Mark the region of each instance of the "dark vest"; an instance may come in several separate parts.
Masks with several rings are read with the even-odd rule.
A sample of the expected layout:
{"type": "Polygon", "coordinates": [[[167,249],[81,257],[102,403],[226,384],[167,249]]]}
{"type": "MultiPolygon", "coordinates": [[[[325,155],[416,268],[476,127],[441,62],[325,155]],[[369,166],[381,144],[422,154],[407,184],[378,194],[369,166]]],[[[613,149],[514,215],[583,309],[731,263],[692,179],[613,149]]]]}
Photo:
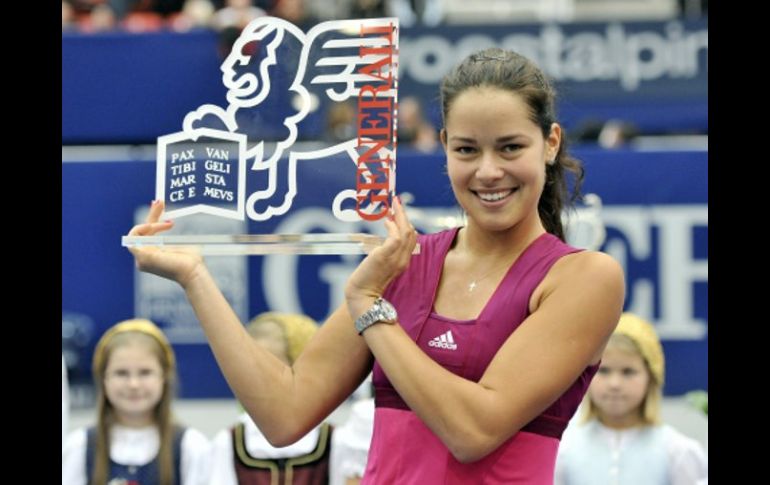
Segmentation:
{"type": "Polygon", "coordinates": [[[231,429],[234,455],[234,463],[237,480],[240,485],[327,485],[329,480],[329,462],[331,437],[333,429],[327,422],[321,425],[317,444],[314,450],[307,454],[289,458],[273,459],[266,459],[254,457],[249,454],[245,445],[245,427],[242,422],[231,429]]]}
{"type": "MultiPolygon", "coordinates": [[[[108,482],[117,479],[122,479],[126,481],[127,485],[159,485],[159,464],[156,456],[152,461],[142,466],[131,466],[119,464],[110,459],[109,466],[109,473],[108,482]]],[[[174,485],[181,485],[180,472],[181,442],[185,428],[176,425],[174,428],[173,447],[174,472],[174,485]]],[[[86,465],[87,478],[89,485],[92,481],[92,475],[94,464],[94,460],[96,437],[96,428],[92,427],[87,430],[86,465]]]]}

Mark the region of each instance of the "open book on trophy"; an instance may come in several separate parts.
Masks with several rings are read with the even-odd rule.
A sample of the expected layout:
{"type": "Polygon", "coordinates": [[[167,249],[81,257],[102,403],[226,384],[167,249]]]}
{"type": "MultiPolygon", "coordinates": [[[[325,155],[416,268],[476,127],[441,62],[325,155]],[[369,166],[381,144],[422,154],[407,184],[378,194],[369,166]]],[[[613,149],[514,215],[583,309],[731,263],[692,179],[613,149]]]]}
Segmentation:
{"type": "Polygon", "coordinates": [[[123,246],[197,246],[203,254],[363,254],[382,243],[382,219],[390,214],[396,179],[396,128],[398,73],[398,19],[390,18],[325,21],[306,32],[280,18],[263,17],[253,20],[236,39],[221,66],[223,84],[227,90],[223,105],[205,104],[186,114],[179,132],[159,137],[157,147],[156,198],[165,202],[164,220],[199,214],[244,221],[247,234],[175,234],[171,232],[153,236],[123,236],[123,246]]]}

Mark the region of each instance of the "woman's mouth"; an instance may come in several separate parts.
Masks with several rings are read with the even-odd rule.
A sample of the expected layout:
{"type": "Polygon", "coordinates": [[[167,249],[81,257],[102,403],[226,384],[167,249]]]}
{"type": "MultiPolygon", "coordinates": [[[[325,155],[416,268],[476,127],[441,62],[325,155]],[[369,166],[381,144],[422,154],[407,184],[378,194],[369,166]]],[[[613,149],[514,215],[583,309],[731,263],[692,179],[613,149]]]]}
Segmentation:
{"type": "Polygon", "coordinates": [[[484,192],[472,190],[470,191],[473,193],[483,201],[483,202],[492,203],[498,202],[508,197],[515,192],[519,188],[510,188],[508,189],[504,189],[493,191],[484,191],[484,192]]]}

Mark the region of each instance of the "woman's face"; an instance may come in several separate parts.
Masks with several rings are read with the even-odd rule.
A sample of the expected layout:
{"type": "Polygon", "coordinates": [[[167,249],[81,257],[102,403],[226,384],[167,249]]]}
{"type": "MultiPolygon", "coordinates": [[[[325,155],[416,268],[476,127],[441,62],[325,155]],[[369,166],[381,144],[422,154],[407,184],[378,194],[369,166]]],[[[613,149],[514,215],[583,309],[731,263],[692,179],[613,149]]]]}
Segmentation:
{"type": "Polygon", "coordinates": [[[475,87],[466,90],[457,96],[451,105],[446,117],[446,128],[442,133],[442,142],[447,153],[448,173],[456,199],[468,215],[469,223],[491,231],[500,231],[509,229],[522,223],[541,225],[537,211],[538,203],[544,187],[546,162],[555,158],[559,146],[561,130],[555,123],[548,138],[543,137],[540,127],[530,119],[530,109],[524,100],[514,92],[492,87],[475,87]]]}

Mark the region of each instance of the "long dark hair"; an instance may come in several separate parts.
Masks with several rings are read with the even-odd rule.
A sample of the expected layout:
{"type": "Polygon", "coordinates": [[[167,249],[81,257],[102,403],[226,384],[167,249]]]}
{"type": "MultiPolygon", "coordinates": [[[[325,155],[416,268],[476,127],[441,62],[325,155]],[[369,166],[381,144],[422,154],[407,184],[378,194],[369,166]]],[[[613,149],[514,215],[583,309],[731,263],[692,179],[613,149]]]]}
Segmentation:
{"type": "MultiPolygon", "coordinates": [[[[499,88],[514,92],[521,96],[530,108],[531,120],[540,127],[545,139],[549,136],[552,124],[556,121],[555,112],[555,91],[538,66],[528,59],[514,52],[496,48],[490,48],[470,55],[444,77],[441,83],[440,96],[443,123],[446,125],[447,114],[453,102],[461,93],[470,88],[486,86],[499,88]]],[[[564,207],[573,205],[580,197],[580,189],[584,176],[584,171],[580,161],[569,155],[566,149],[566,138],[563,134],[556,158],[547,164],[545,185],[538,204],[538,213],[546,231],[564,240],[565,236],[561,216],[564,207]],[[568,173],[573,175],[573,185],[571,194],[568,185],[568,173]]]]}

